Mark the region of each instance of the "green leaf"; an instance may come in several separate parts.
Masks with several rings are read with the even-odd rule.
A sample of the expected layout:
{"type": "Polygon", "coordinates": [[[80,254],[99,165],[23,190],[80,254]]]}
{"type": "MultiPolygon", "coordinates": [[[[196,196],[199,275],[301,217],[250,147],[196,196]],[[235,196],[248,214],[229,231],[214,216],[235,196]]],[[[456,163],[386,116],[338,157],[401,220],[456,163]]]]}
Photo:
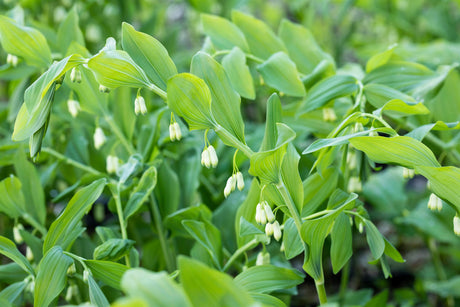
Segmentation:
{"type": "Polygon", "coordinates": [[[40,262],[34,288],[34,306],[41,307],[47,307],[62,291],[65,287],[67,278],[67,270],[73,261],[70,257],[64,254],[62,248],[59,246],[55,246],[48,251],[40,262]]]}
{"type": "Polygon", "coordinates": [[[254,302],[248,293],[234,282],[230,276],[226,274],[210,268],[198,261],[183,256],[179,256],[180,279],[184,289],[193,306],[222,306],[224,305],[236,307],[244,307],[249,306],[254,302]]]}
{"type": "Polygon", "coordinates": [[[21,183],[17,177],[11,176],[0,182],[0,212],[2,212],[9,216],[10,218],[15,219],[25,213],[25,199],[23,194],[21,190],[21,183]]]}
{"type": "Polygon", "coordinates": [[[93,254],[93,258],[96,260],[116,261],[129,253],[135,242],[133,240],[113,238],[104,242],[100,245],[96,247],[93,254]]]}
{"type": "Polygon", "coordinates": [[[395,261],[400,263],[404,263],[405,261],[395,247],[385,238],[384,239],[385,243],[385,247],[384,254],[388,256],[394,260],[395,261]]]}
{"type": "Polygon", "coordinates": [[[436,123],[433,123],[421,126],[418,127],[413,130],[405,135],[406,136],[411,137],[419,141],[422,141],[428,133],[432,130],[440,131],[451,130],[456,130],[460,129],[460,122],[458,121],[450,123],[446,123],[441,121],[437,121],[436,123]]]}
{"type": "Polygon", "coordinates": [[[264,232],[258,228],[253,224],[248,221],[242,216],[240,217],[239,230],[239,235],[243,237],[245,236],[254,235],[264,234],[264,232]]]}
{"type": "Polygon", "coordinates": [[[161,165],[158,172],[158,179],[157,184],[155,190],[155,194],[159,204],[160,212],[162,216],[167,216],[177,211],[180,203],[181,190],[178,175],[173,171],[169,165],[169,163],[165,160],[161,165]]]}
{"type": "Polygon", "coordinates": [[[4,50],[8,53],[24,58],[29,65],[40,67],[47,67],[51,62],[51,52],[44,36],[37,30],[32,28],[19,25],[13,20],[5,16],[0,16],[0,41],[4,50]]]}
{"type": "Polygon", "coordinates": [[[369,103],[376,108],[380,108],[384,106],[388,101],[395,99],[401,100],[408,104],[416,104],[417,102],[413,97],[406,94],[400,91],[388,86],[380,84],[371,83],[367,84],[363,87],[363,92],[366,97],[369,103]]]}
{"type": "Polygon", "coordinates": [[[168,52],[161,43],[150,35],[137,31],[128,23],[124,22],[122,25],[122,47],[131,57],[137,65],[143,69],[150,81],[161,89],[166,90],[166,83],[168,79],[178,73],[175,64],[169,56],[168,52]]]}
{"type": "Polygon", "coordinates": [[[304,196],[303,207],[301,216],[305,217],[309,214],[314,212],[330,195],[336,188],[338,180],[338,173],[336,169],[332,168],[328,168],[321,173],[316,173],[310,176],[303,182],[304,192],[304,196]]]}
{"type": "Polygon", "coordinates": [[[164,222],[165,227],[171,230],[174,234],[182,236],[189,237],[188,232],[184,228],[182,224],[182,220],[210,221],[212,216],[212,212],[204,205],[200,204],[202,205],[193,206],[179,210],[168,216],[166,218],[164,222]]]}
{"type": "Polygon", "coordinates": [[[287,305],[282,301],[276,297],[271,295],[265,294],[254,293],[250,293],[250,296],[257,302],[263,304],[262,306],[281,307],[286,307],[287,305]]]}
{"type": "Polygon", "coordinates": [[[440,296],[445,298],[450,297],[454,297],[459,298],[460,296],[458,290],[460,286],[460,278],[459,276],[455,276],[451,278],[451,279],[443,281],[435,280],[437,281],[430,281],[428,280],[424,282],[424,286],[427,292],[434,293],[440,296]]]}
{"type": "Polygon", "coordinates": [[[335,75],[330,77],[329,77],[322,80],[317,83],[311,88],[306,97],[299,106],[297,115],[301,117],[301,115],[319,108],[331,101],[338,98],[351,95],[357,91],[358,87],[357,81],[354,77],[346,75],[335,75]]]}
{"type": "Polygon", "coordinates": [[[156,185],[157,181],[157,172],[156,167],[152,166],[146,170],[142,175],[137,185],[132,192],[127,204],[124,209],[123,215],[126,220],[133,215],[140,209],[142,205],[148,198],[152,192],[156,185]]]}
{"type": "Polygon", "coordinates": [[[241,31],[236,25],[224,18],[217,16],[206,14],[201,14],[201,20],[203,27],[204,33],[210,37],[212,42],[217,48],[222,49],[231,49],[236,46],[245,51],[250,51],[244,35],[241,31]]]}
{"type": "Polygon", "coordinates": [[[269,57],[265,62],[257,66],[257,69],[267,84],[268,85],[289,96],[302,97],[306,95],[306,92],[303,84],[299,77],[299,74],[295,64],[285,52],[277,52],[269,57]]]}
{"type": "Polygon", "coordinates": [[[338,273],[348,261],[351,257],[353,253],[352,244],[352,232],[350,222],[348,217],[345,213],[341,213],[336,219],[333,226],[331,233],[331,261],[333,269],[334,274],[338,273]]]}
{"type": "MultiPolygon", "coordinates": [[[[279,36],[284,43],[288,51],[289,56],[295,63],[299,71],[305,74],[309,74],[312,73],[321,61],[326,61],[333,64],[334,62],[331,56],[323,51],[319,46],[310,31],[301,25],[295,24],[285,19],[283,19],[280,25],[279,32],[279,36]]],[[[334,69],[334,65],[330,66],[328,74],[333,73],[334,69]]]]}
{"type": "Polygon", "coordinates": [[[83,34],[79,26],[79,19],[76,8],[74,6],[68,13],[66,17],[59,26],[57,34],[57,40],[59,43],[59,47],[62,54],[67,54],[68,49],[72,42],[75,42],[83,46],[85,45],[83,34]]]}
{"type": "Polygon", "coordinates": [[[409,137],[404,136],[400,136],[388,138],[377,136],[371,137],[356,137],[350,140],[350,143],[357,149],[365,152],[367,156],[374,161],[380,163],[392,163],[401,165],[412,169],[418,166],[440,166],[430,149],[422,143],[409,137]]]}
{"type": "Polygon", "coordinates": [[[98,307],[108,307],[111,305],[110,304],[102,291],[99,286],[91,275],[92,274],[88,274],[88,278],[89,296],[91,304],[92,304],[98,307]]]}
{"type": "Polygon", "coordinates": [[[191,72],[198,77],[203,79],[208,86],[210,91],[212,103],[211,104],[211,111],[215,121],[239,140],[244,143],[244,125],[240,110],[240,98],[238,94],[232,87],[230,81],[221,65],[210,56],[203,52],[198,52],[192,59],[191,68],[191,72]]]}
{"type": "Polygon", "coordinates": [[[283,158],[285,154],[288,143],[295,138],[295,132],[290,128],[284,124],[280,123],[277,123],[278,138],[277,143],[275,148],[271,150],[258,152],[251,156],[249,173],[260,178],[262,184],[278,183],[280,178],[281,166],[283,158]]]}
{"type": "Polygon", "coordinates": [[[211,93],[205,82],[201,79],[189,73],[181,73],[170,78],[167,83],[168,103],[169,107],[177,114],[185,119],[189,125],[191,130],[208,129],[213,128],[215,121],[212,116],[211,109],[211,93]]]}
{"type": "MultiPolygon", "coordinates": [[[[0,293],[0,299],[4,299],[5,300],[11,304],[14,304],[17,299],[22,295],[28,283],[24,281],[20,281],[12,284],[3,289],[0,293]]],[[[3,307],[3,302],[2,305],[3,307]]]]}
{"type": "Polygon", "coordinates": [[[286,268],[279,267],[272,265],[260,265],[258,266],[253,266],[237,275],[234,279],[235,283],[249,292],[262,294],[284,289],[288,289],[296,286],[300,284],[304,281],[304,277],[301,272],[286,268]]]}
{"type": "Polygon", "coordinates": [[[265,23],[251,16],[238,11],[232,11],[232,21],[241,29],[247,40],[251,53],[258,57],[265,59],[269,58],[272,54],[281,51],[288,53],[283,43],[265,23]]]}
{"type": "Polygon", "coordinates": [[[36,80],[26,91],[24,97],[24,103],[21,107],[17,116],[12,137],[13,141],[20,141],[32,136],[36,132],[43,127],[49,116],[56,86],[56,81],[62,77],[68,70],[84,62],[83,59],[80,55],[73,55],[51,65],[49,69],[36,80]]]}
{"type": "Polygon", "coordinates": [[[192,306],[183,289],[164,272],[153,272],[140,268],[127,270],[122,279],[122,288],[124,292],[133,297],[141,298],[147,302],[148,302],[148,306],[169,307],[183,307],[192,306]]]}
{"type": "Polygon", "coordinates": [[[421,115],[425,114],[429,114],[431,112],[427,108],[423,103],[408,104],[403,101],[398,99],[394,99],[389,101],[381,108],[373,112],[374,115],[379,116],[383,113],[390,116],[395,117],[400,117],[404,116],[421,114],[421,115]]]}
{"type": "Polygon", "coordinates": [[[150,82],[144,71],[142,69],[125,51],[115,50],[103,50],[88,61],[87,65],[94,73],[98,82],[104,86],[109,88],[126,87],[141,88],[150,86],[150,82]]]}
{"type": "Polygon", "coordinates": [[[212,259],[214,264],[217,268],[221,268],[221,245],[222,247],[220,231],[213,225],[207,221],[202,222],[193,220],[183,220],[182,224],[186,230],[197,242],[205,248],[212,259]]]}
{"type": "Polygon", "coordinates": [[[16,247],[16,245],[10,240],[2,236],[0,236],[0,253],[5,256],[9,258],[19,265],[23,270],[27,272],[33,276],[35,274],[34,270],[27,259],[22,255],[16,247]]]}
{"type": "Polygon", "coordinates": [[[115,262],[99,260],[84,260],[85,263],[91,271],[94,277],[102,281],[109,286],[116,289],[121,290],[121,280],[123,275],[129,268],[126,266],[115,262]]]}
{"type": "Polygon", "coordinates": [[[282,179],[294,203],[297,208],[298,212],[301,212],[303,205],[304,195],[303,184],[299,172],[299,164],[300,156],[297,152],[295,146],[291,143],[289,143],[286,150],[286,153],[282,161],[281,174],[282,179]]]}
{"type": "Polygon", "coordinates": [[[127,181],[129,177],[134,175],[140,170],[141,166],[141,161],[142,157],[138,154],[133,154],[135,155],[131,155],[126,163],[122,165],[118,168],[117,169],[116,173],[119,178],[119,182],[123,184],[127,181]]]}
{"type": "Polygon", "coordinates": [[[448,122],[457,121],[460,117],[460,102],[455,98],[460,96],[460,89],[458,85],[460,81],[460,75],[458,69],[451,69],[447,75],[444,81],[438,91],[437,89],[432,92],[436,93],[428,96],[425,103],[430,110],[435,120],[439,120],[448,122]]]}
{"type": "Polygon", "coordinates": [[[448,166],[450,167],[434,167],[425,165],[415,166],[415,171],[419,173],[428,179],[430,184],[430,188],[435,194],[444,199],[450,202],[455,208],[457,212],[460,212],[460,195],[458,192],[458,187],[460,183],[460,169],[456,167],[448,166]]]}
{"type": "Polygon", "coordinates": [[[367,242],[371,251],[373,257],[373,261],[374,260],[380,259],[383,254],[385,249],[385,242],[383,237],[377,228],[370,220],[364,219],[363,220],[365,224],[367,242]]]}
{"type": "Polygon", "coordinates": [[[39,175],[33,164],[28,161],[22,147],[17,152],[14,161],[14,165],[15,171],[22,185],[22,191],[25,201],[24,205],[25,213],[33,218],[43,226],[45,223],[46,215],[45,198],[44,191],[42,187],[39,175]]]}
{"type": "Polygon", "coordinates": [[[333,138],[319,139],[316,140],[307,147],[301,154],[309,154],[328,147],[343,145],[348,143],[350,139],[360,136],[367,135],[371,132],[381,132],[386,133],[390,135],[396,135],[396,132],[392,129],[384,127],[382,128],[370,128],[372,129],[362,131],[333,138]]]}
{"type": "Polygon", "coordinates": [[[58,245],[65,249],[69,249],[73,243],[81,233],[79,230],[82,229],[81,225],[81,221],[83,217],[91,208],[94,202],[98,199],[106,184],[106,179],[103,178],[96,181],[78,191],[72,198],[67,205],[67,206],[61,214],[51,225],[45,238],[43,248],[44,254],[54,246],[58,245]]]}
{"type": "Polygon", "coordinates": [[[275,92],[269,98],[267,102],[266,121],[265,128],[265,132],[261,147],[260,146],[260,151],[265,151],[274,149],[276,147],[276,143],[278,139],[278,133],[277,124],[282,122],[281,116],[282,112],[282,108],[281,103],[279,97],[275,92]]]}
{"type": "Polygon", "coordinates": [[[230,81],[232,86],[241,96],[251,100],[255,99],[256,95],[254,87],[254,82],[248,66],[246,64],[246,57],[243,51],[239,47],[234,47],[229,54],[225,55],[222,61],[222,65],[224,68],[230,81]]]}
{"type": "Polygon", "coordinates": [[[295,257],[304,251],[304,248],[293,218],[288,218],[284,224],[283,237],[283,241],[285,248],[285,254],[287,260],[291,259],[295,257]]]}
{"type": "Polygon", "coordinates": [[[366,73],[368,73],[385,64],[389,62],[394,56],[394,51],[397,46],[397,44],[393,44],[384,51],[376,54],[371,57],[366,64],[366,73]]]}
{"type": "Polygon", "coordinates": [[[385,289],[378,294],[376,295],[369,301],[363,306],[366,307],[384,307],[388,306],[387,300],[388,302],[388,296],[389,292],[388,289],[385,289]]]}

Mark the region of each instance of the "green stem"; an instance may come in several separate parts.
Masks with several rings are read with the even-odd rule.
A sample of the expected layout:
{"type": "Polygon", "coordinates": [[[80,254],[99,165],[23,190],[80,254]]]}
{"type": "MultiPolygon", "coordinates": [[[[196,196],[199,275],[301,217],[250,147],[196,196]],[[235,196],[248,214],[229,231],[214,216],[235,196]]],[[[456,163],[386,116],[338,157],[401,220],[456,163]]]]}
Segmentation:
{"type": "Polygon", "coordinates": [[[97,176],[104,176],[106,175],[89,166],[83,164],[67,157],[56,151],[52,149],[47,147],[43,147],[41,151],[49,154],[53,156],[58,159],[58,160],[70,165],[97,176]]]}
{"type": "Polygon", "coordinates": [[[26,214],[22,215],[22,218],[36,229],[41,233],[43,237],[46,236],[47,232],[47,229],[38,222],[30,215],[28,213],[24,213],[26,214]]]}
{"type": "MultiPolygon", "coordinates": [[[[444,281],[447,280],[447,276],[442,263],[438,248],[437,247],[436,242],[434,238],[428,238],[427,243],[429,249],[432,257],[433,263],[435,270],[437,276],[440,281],[444,281]]],[[[454,305],[454,301],[452,296],[448,296],[447,298],[446,296],[446,306],[451,307],[455,306],[454,305]]]]}
{"type": "Polygon", "coordinates": [[[167,93],[155,85],[153,84],[149,84],[148,88],[163,99],[166,103],[167,99],[167,93]]]}
{"type": "Polygon", "coordinates": [[[348,261],[345,265],[342,270],[341,280],[339,294],[339,305],[342,306],[344,305],[345,301],[345,294],[346,294],[349,277],[350,269],[350,262],[348,261]]]}
{"type": "Polygon", "coordinates": [[[150,211],[151,217],[155,224],[163,254],[166,264],[167,268],[170,273],[175,270],[174,258],[171,253],[168,245],[166,241],[166,235],[164,231],[161,214],[158,204],[155,199],[152,193],[150,196],[150,211]]]}
{"type": "MultiPolygon", "coordinates": [[[[112,193],[116,206],[117,213],[119,221],[121,231],[122,239],[128,239],[126,228],[126,225],[123,213],[123,210],[120,198],[120,182],[119,184],[116,188],[116,191],[113,191],[113,189],[111,189],[112,193]]],[[[125,261],[127,266],[130,267],[130,263],[129,254],[125,256],[125,261]]]]}
{"type": "Polygon", "coordinates": [[[127,139],[123,133],[114,121],[112,117],[106,113],[105,112],[104,117],[105,121],[108,123],[112,131],[117,137],[121,143],[123,145],[130,155],[132,155],[136,153],[136,151],[132,145],[127,139]]]}
{"type": "Polygon", "coordinates": [[[219,137],[228,145],[233,146],[238,149],[242,152],[249,158],[255,153],[246,145],[236,138],[236,137],[221,126],[217,124],[214,128],[214,130],[219,137]]]}
{"type": "Polygon", "coordinates": [[[228,270],[236,259],[242,255],[245,252],[250,249],[255,247],[259,242],[255,239],[253,239],[235,251],[236,252],[232,255],[224,266],[223,269],[224,272],[228,270]]]}
{"type": "Polygon", "coordinates": [[[317,217],[319,217],[328,213],[335,211],[336,210],[322,210],[324,211],[320,211],[303,218],[302,219],[304,220],[308,220],[313,219],[317,217]]]}
{"type": "Polygon", "coordinates": [[[324,281],[316,281],[315,279],[315,284],[318,296],[320,303],[320,305],[326,304],[327,302],[327,297],[324,285],[324,281]]]}

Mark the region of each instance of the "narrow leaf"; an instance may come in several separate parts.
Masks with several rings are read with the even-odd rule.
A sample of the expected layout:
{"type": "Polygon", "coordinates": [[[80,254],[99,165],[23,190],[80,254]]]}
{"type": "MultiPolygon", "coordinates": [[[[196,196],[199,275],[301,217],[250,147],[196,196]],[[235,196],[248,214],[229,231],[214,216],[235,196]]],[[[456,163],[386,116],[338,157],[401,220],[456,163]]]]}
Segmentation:
{"type": "Polygon", "coordinates": [[[32,275],[35,275],[34,269],[32,267],[29,262],[19,251],[16,247],[16,245],[10,240],[2,236],[0,236],[0,253],[9,258],[19,265],[22,269],[32,275]]]}

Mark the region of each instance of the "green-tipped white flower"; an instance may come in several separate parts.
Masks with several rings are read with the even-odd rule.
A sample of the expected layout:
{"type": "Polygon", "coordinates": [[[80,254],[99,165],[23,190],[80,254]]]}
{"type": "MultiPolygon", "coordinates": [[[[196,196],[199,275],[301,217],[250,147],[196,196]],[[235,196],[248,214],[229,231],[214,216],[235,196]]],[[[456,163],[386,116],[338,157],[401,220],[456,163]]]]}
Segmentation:
{"type": "Polygon", "coordinates": [[[210,168],[211,166],[211,162],[210,155],[208,149],[209,148],[205,148],[202,153],[201,156],[201,164],[207,168],[210,168]]]}
{"type": "Polygon", "coordinates": [[[330,108],[323,108],[323,120],[325,121],[332,122],[336,120],[337,118],[336,114],[335,113],[334,109],[330,108]]]}
{"type": "Polygon", "coordinates": [[[105,135],[103,131],[100,127],[97,127],[93,136],[94,144],[96,150],[99,150],[107,140],[105,135]]]}
{"type": "Polygon", "coordinates": [[[281,228],[277,220],[273,224],[272,229],[273,227],[273,235],[276,241],[279,241],[281,239],[282,235],[281,228]]]}
{"type": "Polygon", "coordinates": [[[213,146],[211,144],[208,148],[209,155],[211,166],[214,168],[216,168],[218,164],[218,158],[215,150],[213,146]]]}
{"type": "Polygon", "coordinates": [[[234,174],[228,178],[226,184],[226,185],[224,189],[224,195],[226,199],[228,197],[230,193],[234,191],[236,187],[236,175],[234,174]]]}
{"type": "Polygon", "coordinates": [[[72,68],[70,75],[71,82],[77,83],[81,83],[82,79],[81,72],[77,67],[73,67],[75,68],[72,68]]]}
{"type": "Polygon", "coordinates": [[[20,232],[22,230],[24,230],[24,228],[22,224],[18,224],[13,227],[13,237],[16,243],[19,244],[23,243],[24,241],[20,232]]]}
{"type": "Polygon", "coordinates": [[[172,123],[171,123],[169,127],[170,139],[172,141],[178,140],[179,141],[182,137],[181,128],[180,130],[180,125],[176,122],[172,123]]]}
{"type": "Polygon", "coordinates": [[[67,105],[69,113],[75,118],[78,114],[81,109],[79,102],[76,100],[70,99],[67,101],[67,105]]]}
{"type": "Polygon", "coordinates": [[[74,261],[69,267],[67,270],[67,275],[71,276],[75,274],[76,272],[76,267],[74,261]]]}
{"type": "Polygon", "coordinates": [[[415,170],[406,168],[404,166],[403,171],[403,178],[408,179],[409,179],[413,178],[415,174],[415,170]]]}
{"type": "Polygon", "coordinates": [[[275,217],[271,208],[267,201],[265,201],[261,204],[263,204],[264,213],[265,213],[267,220],[271,223],[275,221],[275,217]]]}
{"type": "Polygon", "coordinates": [[[353,170],[356,169],[357,164],[357,160],[356,153],[353,151],[348,151],[347,156],[347,162],[348,168],[349,170],[353,170]]]}
{"type": "Polygon", "coordinates": [[[86,284],[88,281],[89,272],[86,270],[84,270],[83,275],[83,280],[86,284]]]}
{"type": "Polygon", "coordinates": [[[109,93],[110,91],[110,89],[109,88],[102,85],[99,85],[99,91],[103,93],[109,93]]]}
{"type": "Polygon", "coordinates": [[[270,237],[271,236],[274,234],[274,224],[270,223],[267,223],[265,226],[265,234],[270,237]]]}
{"type": "Polygon", "coordinates": [[[457,214],[453,219],[453,223],[454,233],[458,236],[460,236],[460,219],[457,214]]]}
{"type": "Polygon", "coordinates": [[[118,157],[110,155],[108,155],[106,161],[106,167],[107,173],[111,174],[116,172],[119,166],[119,161],[118,157]]]}
{"type": "Polygon", "coordinates": [[[141,95],[137,96],[134,103],[135,107],[135,114],[138,115],[140,114],[145,115],[147,112],[147,108],[145,103],[145,99],[141,95]]]}
{"type": "Polygon", "coordinates": [[[34,260],[34,256],[32,251],[30,247],[28,246],[27,245],[26,252],[26,259],[31,262],[32,261],[34,260]]]}
{"type": "Polygon", "coordinates": [[[71,284],[67,289],[65,297],[65,299],[68,303],[78,292],[78,288],[75,284],[71,284]]]}
{"type": "Polygon", "coordinates": [[[268,252],[264,252],[262,251],[258,253],[256,260],[256,266],[265,265],[270,264],[270,254],[268,252]]]}
{"type": "Polygon", "coordinates": [[[357,177],[351,177],[349,178],[348,187],[348,191],[349,193],[356,192],[361,192],[362,190],[362,184],[359,178],[357,177]]]}
{"type": "Polygon", "coordinates": [[[433,193],[431,193],[428,203],[428,208],[432,211],[436,211],[434,210],[441,211],[443,206],[442,201],[438,196],[433,193]]]}
{"type": "Polygon", "coordinates": [[[265,225],[267,222],[267,220],[265,212],[261,203],[258,203],[256,207],[256,214],[255,219],[257,223],[261,225],[265,225]]]}
{"type": "Polygon", "coordinates": [[[7,57],[7,64],[12,65],[10,66],[16,67],[19,61],[19,58],[17,56],[10,54],[8,54],[7,57]]]}
{"type": "Polygon", "coordinates": [[[244,189],[245,185],[243,176],[241,172],[237,172],[236,174],[236,178],[237,186],[238,190],[242,191],[244,189]]]}

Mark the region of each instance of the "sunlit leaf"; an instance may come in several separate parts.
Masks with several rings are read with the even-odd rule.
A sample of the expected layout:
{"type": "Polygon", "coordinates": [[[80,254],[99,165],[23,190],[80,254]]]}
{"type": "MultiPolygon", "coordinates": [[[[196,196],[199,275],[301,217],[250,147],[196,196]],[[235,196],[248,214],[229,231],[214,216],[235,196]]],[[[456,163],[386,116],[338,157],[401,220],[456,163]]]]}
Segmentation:
{"type": "Polygon", "coordinates": [[[231,49],[236,46],[245,51],[250,51],[244,35],[238,27],[227,19],[217,16],[205,14],[202,14],[201,17],[204,33],[210,37],[213,43],[217,48],[222,49],[231,49]]]}

